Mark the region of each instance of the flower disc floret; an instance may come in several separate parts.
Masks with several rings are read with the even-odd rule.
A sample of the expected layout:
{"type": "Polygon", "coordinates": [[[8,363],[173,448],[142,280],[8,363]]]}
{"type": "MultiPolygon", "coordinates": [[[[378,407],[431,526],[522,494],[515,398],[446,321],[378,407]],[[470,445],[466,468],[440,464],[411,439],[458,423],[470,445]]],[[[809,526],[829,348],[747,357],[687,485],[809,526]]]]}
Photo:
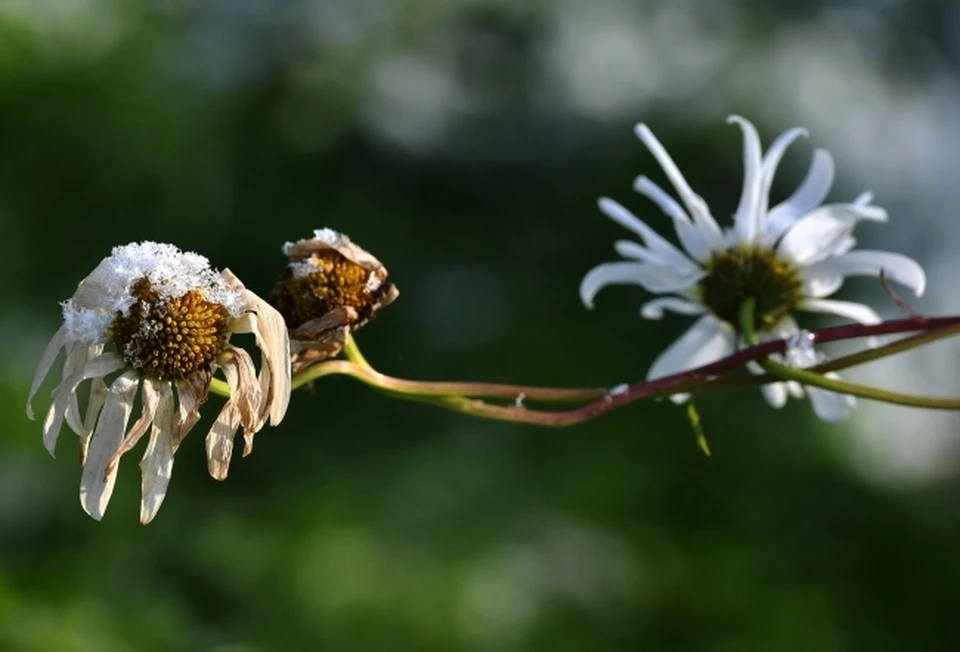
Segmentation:
{"type": "Polygon", "coordinates": [[[760,332],[771,331],[803,301],[802,275],[796,266],[767,249],[754,246],[741,246],[723,252],[712,258],[706,266],[707,274],[698,286],[700,300],[713,314],[732,325],[736,325],[741,304],[748,298],[753,298],[756,303],[754,327],[760,332]]]}
{"type": "Polygon", "coordinates": [[[289,328],[295,328],[316,317],[324,315],[341,306],[350,306],[362,312],[371,304],[371,291],[379,287],[380,281],[372,271],[346,258],[332,248],[312,254],[308,259],[291,263],[279,281],[271,298],[273,304],[284,317],[289,328]],[[371,277],[375,280],[376,284],[371,283],[371,277]]]}
{"type": "Polygon", "coordinates": [[[110,329],[110,335],[127,366],[157,380],[181,380],[195,373],[209,374],[216,359],[220,355],[227,343],[229,313],[223,305],[205,300],[202,292],[192,290],[179,297],[162,298],[149,279],[143,277],[132,286],[131,294],[137,299],[126,315],[118,313],[110,329]]]}

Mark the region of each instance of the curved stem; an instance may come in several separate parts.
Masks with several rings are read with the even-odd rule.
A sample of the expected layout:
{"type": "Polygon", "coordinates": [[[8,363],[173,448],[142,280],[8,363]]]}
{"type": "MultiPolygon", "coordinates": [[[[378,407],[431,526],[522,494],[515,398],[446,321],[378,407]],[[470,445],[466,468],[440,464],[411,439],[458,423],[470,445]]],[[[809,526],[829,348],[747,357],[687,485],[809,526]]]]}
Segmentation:
{"type": "MultiPolygon", "coordinates": [[[[758,360],[759,364],[768,372],[779,379],[796,381],[802,384],[850,395],[901,405],[939,409],[960,409],[960,399],[950,399],[904,394],[826,377],[817,372],[792,367],[767,358],[758,360]]],[[[749,344],[757,344],[758,337],[754,327],[755,299],[748,298],[740,306],[739,318],[741,333],[749,344]]]]}
{"type": "MultiPolygon", "coordinates": [[[[603,388],[558,388],[504,384],[421,381],[402,379],[378,372],[363,359],[362,355],[357,358],[348,353],[349,361],[332,360],[313,365],[297,375],[292,384],[293,389],[324,376],[336,373],[342,373],[361,380],[375,387],[398,395],[436,398],[465,396],[557,402],[572,402],[594,400],[605,395],[608,390],[603,388]]],[[[354,345],[353,350],[359,355],[359,351],[354,345]]]]}

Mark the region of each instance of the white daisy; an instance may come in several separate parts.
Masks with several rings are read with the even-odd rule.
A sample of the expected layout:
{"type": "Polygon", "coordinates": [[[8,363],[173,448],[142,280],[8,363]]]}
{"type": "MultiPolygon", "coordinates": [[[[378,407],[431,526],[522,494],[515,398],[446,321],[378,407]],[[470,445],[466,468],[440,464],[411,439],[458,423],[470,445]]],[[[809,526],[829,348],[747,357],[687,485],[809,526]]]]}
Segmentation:
{"type": "MultiPolygon", "coordinates": [[[[614,249],[626,260],[599,265],[586,274],[579,289],[584,304],[591,309],[596,292],[609,284],[636,284],[659,296],[641,307],[641,315],[648,319],[660,319],[666,310],[700,318],[653,362],[647,377],[653,379],[704,365],[732,354],[740,341],[737,312],[744,298],[756,299],[756,328],[763,339],[787,338],[800,332],[793,316],[795,310],[831,313],[869,325],[881,321],[874,309],[859,303],[825,299],[839,289],[847,276],[884,274],[922,295],[926,276],[918,263],[904,255],[880,251],[854,250],[853,230],[861,220],[886,221],[887,211],[871,204],[872,196],[866,192],[853,202],[821,205],[831,187],[835,170],[828,151],[816,149],[807,177],[789,198],[770,209],[769,194],[777,166],[790,143],[807,133],[798,127],[781,134],[763,155],[758,134],[752,123],[736,115],[727,119],[743,130],[745,179],[741,198],[731,228],[721,229],[704,200],[692,190],[663,146],[643,123],[636,126],[635,133],[656,158],[681,200],[680,204],[646,176],[638,176],[633,189],[649,198],[671,219],[683,249],[670,243],[619,203],[606,197],[599,200],[601,212],[638,235],[643,244],[620,239],[614,249]]],[[[826,421],[845,417],[854,404],[853,398],[810,388],[809,394],[816,414],[826,421]]],[[[804,389],[795,383],[777,382],[761,388],[771,406],[782,407],[790,394],[802,397],[804,389]]]]}
{"type": "Polygon", "coordinates": [[[206,443],[209,471],[217,480],[226,477],[237,428],[244,426],[245,454],[249,453],[253,436],[268,420],[275,426],[284,416],[290,397],[289,341],[283,320],[277,311],[249,290],[228,270],[218,273],[210,268],[207,258],[166,244],[145,242],[115,248],[79,286],[72,298],[62,303],[64,322],[46,348],[36,372],[28,398],[27,415],[33,419],[32,400],[60,352],[66,351],[61,383],[57,386],[43,425],[43,441],[52,455],[64,420],[80,438],[82,470],[80,493],[82,507],[95,519],[101,519],[113,492],[119,460],[151,428],[151,435],[141,463],[142,479],[141,523],[150,522],[166,495],[176,449],[198,420],[215,370],[221,370],[230,388],[230,396],[208,434],[206,443]],[[250,354],[228,342],[232,333],[254,333],[262,360],[259,378],[250,354]],[[87,380],[92,381],[86,410],[82,415],[76,390],[87,380]],[[129,424],[138,393],[142,404],[141,416],[129,424]]]}

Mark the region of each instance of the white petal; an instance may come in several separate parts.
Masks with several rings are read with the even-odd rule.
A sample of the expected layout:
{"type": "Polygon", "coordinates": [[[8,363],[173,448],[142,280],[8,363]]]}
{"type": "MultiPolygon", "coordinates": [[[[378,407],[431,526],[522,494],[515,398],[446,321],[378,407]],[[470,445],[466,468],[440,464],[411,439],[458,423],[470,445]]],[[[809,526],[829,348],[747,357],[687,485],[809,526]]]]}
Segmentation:
{"type": "Polygon", "coordinates": [[[665,266],[672,266],[685,271],[692,271],[700,268],[673,245],[657,233],[644,222],[623,206],[610,198],[603,197],[598,200],[598,206],[603,213],[622,226],[631,230],[639,236],[647,247],[659,260],[665,266]]]}
{"type": "Polygon", "coordinates": [[[728,124],[736,124],[740,126],[744,137],[744,179],[740,202],[734,218],[734,227],[739,243],[750,243],[756,240],[759,233],[761,214],[760,210],[762,183],[761,174],[762,156],[759,136],[753,124],[737,115],[730,115],[727,120],[728,124]]]}
{"type": "Polygon", "coordinates": [[[703,263],[709,260],[712,252],[708,244],[698,230],[691,222],[690,218],[678,203],[656,184],[645,176],[641,175],[635,180],[634,189],[652,200],[662,209],[665,214],[673,219],[675,230],[680,241],[686,251],[693,259],[703,263]]]}
{"type": "Polygon", "coordinates": [[[635,133],[655,157],[685,205],[699,233],[711,249],[719,251],[725,247],[722,231],[710,213],[708,207],[701,197],[694,193],[672,159],[647,126],[641,123],[635,126],[635,133]]]}
{"type": "Polygon", "coordinates": [[[662,297],[650,301],[644,304],[641,308],[641,314],[644,318],[654,320],[663,318],[664,310],[669,310],[676,313],[687,315],[702,315],[706,310],[702,305],[683,299],[676,297],[662,297]]]}
{"type": "Polygon", "coordinates": [[[595,295],[605,286],[615,284],[628,284],[639,285],[648,291],[656,294],[672,292],[693,287],[704,275],[704,271],[692,277],[679,276],[675,269],[634,262],[616,262],[602,264],[590,270],[585,276],[580,285],[580,298],[588,310],[593,308],[595,295]]]}
{"type": "Polygon", "coordinates": [[[924,293],[926,280],[924,270],[916,261],[906,256],[891,252],[864,250],[859,250],[832,257],[811,265],[805,273],[814,276],[838,276],[842,278],[849,276],[879,276],[882,269],[887,278],[902,284],[912,290],[918,297],[924,293]]]}
{"type": "Polygon", "coordinates": [[[646,263],[666,266],[662,259],[645,247],[639,244],[629,240],[617,240],[614,246],[615,250],[621,257],[646,263]]]}
{"type": "Polygon", "coordinates": [[[805,179],[794,193],[786,200],[769,211],[765,220],[765,242],[772,245],[798,218],[810,212],[824,201],[832,186],[834,175],[834,165],[832,157],[827,150],[819,149],[814,151],[812,162],[805,179]]]}
{"type": "Polygon", "coordinates": [[[835,314],[866,325],[878,324],[883,320],[871,307],[858,303],[845,301],[822,299],[807,299],[799,304],[798,309],[809,311],[835,314]]]}
{"type": "Polygon", "coordinates": [[[28,396],[26,412],[29,419],[34,420],[35,416],[31,403],[44,379],[49,372],[61,349],[67,343],[66,326],[61,326],[54,335],[46,346],[34,375],[28,396]]]}
{"type": "MultiPolygon", "coordinates": [[[[837,422],[845,419],[856,405],[856,398],[849,395],[841,394],[815,387],[807,386],[806,389],[815,413],[820,419],[829,422],[837,422]]],[[[840,378],[836,373],[826,373],[826,377],[833,379],[840,378]]]]}
{"type": "Polygon", "coordinates": [[[132,408],[139,381],[135,372],[126,372],[117,378],[110,387],[110,394],[103,409],[90,443],[89,452],[81,474],[80,502],[86,512],[97,521],[101,519],[109,501],[114,487],[118,465],[114,465],[109,473],[107,467],[123,438],[132,408]]]}
{"type": "Polygon", "coordinates": [[[835,252],[838,244],[848,237],[858,221],[866,219],[880,221],[886,220],[886,212],[881,208],[873,206],[858,206],[851,204],[825,205],[802,217],[790,227],[781,240],[777,248],[777,252],[801,265],[809,264],[826,255],[835,252]]]}
{"type": "MultiPolygon", "coordinates": [[[[762,161],[759,203],[759,212],[761,221],[765,221],[765,217],[769,206],[769,195],[777,168],[788,147],[798,138],[807,135],[807,131],[802,128],[794,128],[783,133],[777,138],[768,150],[762,161]]],[[[763,233],[765,229],[764,224],[760,223],[758,230],[759,235],[763,233]]]]}
{"type": "Polygon", "coordinates": [[[776,409],[782,408],[787,402],[788,395],[786,383],[782,382],[775,382],[761,386],[761,391],[765,399],[770,406],[776,409]]]}
{"type": "Polygon", "coordinates": [[[647,375],[648,379],[654,379],[691,369],[719,360],[732,352],[734,347],[733,335],[730,328],[709,314],[701,318],[654,360],[647,375]]]}
{"type": "Polygon", "coordinates": [[[164,384],[165,389],[161,390],[158,402],[157,410],[151,431],[151,436],[145,453],[140,463],[141,473],[141,498],[140,521],[144,525],[152,521],[163,501],[172,475],[172,469],[174,461],[173,434],[175,427],[173,397],[169,384],[164,384]]]}

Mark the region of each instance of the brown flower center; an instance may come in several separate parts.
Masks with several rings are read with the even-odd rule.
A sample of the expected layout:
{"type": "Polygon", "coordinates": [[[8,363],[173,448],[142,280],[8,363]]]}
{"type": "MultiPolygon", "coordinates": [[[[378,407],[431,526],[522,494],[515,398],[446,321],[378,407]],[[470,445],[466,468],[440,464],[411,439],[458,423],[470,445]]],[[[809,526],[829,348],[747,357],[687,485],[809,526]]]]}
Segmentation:
{"type": "Polygon", "coordinates": [[[714,314],[738,329],[738,312],[744,299],[752,298],[756,301],[754,327],[759,331],[770,330],[792,311],[803,298],[801,274],[795,265],[778,257],[768,249],[744,246],[719,254],[707,264],[707,275],[699,284],[700,300],[714,314]]]}
{"type": "Polygon", "coordinates": [[[382,290],[387,284],[371,284],[372,272],[364,267],[347,259],[335,251],[331,250],[313,254],[308,260],[295,263],[287,269],[278,282],[270,298],[272,305],[282,314],[289,329],[294,329],[308,321],[321,317],[341,306],[349,306],[357,309],[362,317],[374,306],[382,290]]]}
{"type": "Polygon", "coordinates": [[[134,283],[130,294],[137,299],[126,316],[118,313],[111,326],[111,337],[127,365],[147,376],[162,380],[180,380],[199,372],[210,372],[212,364],[223,349],[226,341],[229,313],[223,305],[206,301],[202,292],[190,291],[180,297],[162,298],[147,278],[142,278],[134,283]]]}

